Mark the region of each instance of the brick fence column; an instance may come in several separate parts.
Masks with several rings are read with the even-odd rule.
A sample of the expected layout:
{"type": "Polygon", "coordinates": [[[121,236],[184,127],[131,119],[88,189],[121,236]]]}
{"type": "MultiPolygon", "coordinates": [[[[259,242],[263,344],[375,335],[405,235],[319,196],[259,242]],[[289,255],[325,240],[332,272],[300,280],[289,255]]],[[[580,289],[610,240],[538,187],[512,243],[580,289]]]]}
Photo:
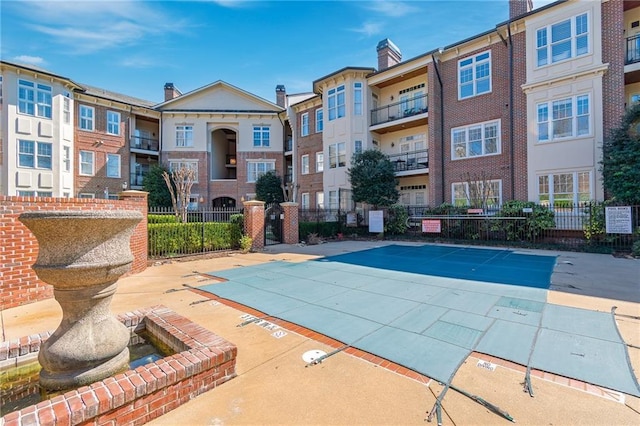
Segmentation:
{"type": "Polygon", "coordinates": [[[252,238],[252,250],[262,250],[264,247],[264,242],[265,236],[264,232],[265,216],[265,205],[264,201],[253,200],[244,202],[244,225],[245,235],[246,235],[252,238]]]}
{"type": "Polygon", "coordinates": [[[119,200],[129,202],[136,205],[143,216],[142,221],[137,225],[131,238],[130,244],[134,260],[130,273],[137,273],[142,271],[147,268],[148,254],[148,192],[135,190],[125,190],[118,194],[119,200]]]}
{"type": "Polygon", "coordinates": [[[284,225],[283,234],[283,243],[288,244],[297,244],[299,241],[298,210],[298,203],[292,202],[285,202],[280,204],[283,209],[284,214],[283,227],[284,225]]]}

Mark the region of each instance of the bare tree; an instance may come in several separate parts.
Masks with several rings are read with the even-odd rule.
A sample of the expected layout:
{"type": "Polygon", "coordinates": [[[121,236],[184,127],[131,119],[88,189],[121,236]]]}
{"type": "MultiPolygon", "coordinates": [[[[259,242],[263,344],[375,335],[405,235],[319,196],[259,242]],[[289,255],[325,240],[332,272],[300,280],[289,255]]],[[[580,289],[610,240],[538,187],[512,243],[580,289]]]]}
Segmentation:
{"type": "Polygon", "coordinates": [[[169,173],[163,171],[163,177],[170,192],[173,207],[177,219],[184,223],[187,223],[187,213],[192,187],[196,177],[195,171],[189,167],[183,166],[173,170],[169,173]]]}
{"type": "Polygon", "coordinates": [[[281,186],[283,193],[285,203],[286,202],[296,202],[297,198],[298,188],[299,190],[300,185],[293,180],[291,182],[287,183],[282,182],[281,186]]]}
{"type": "Polygon", "coordinates": [[[484,170],[478,174],[472,174],[468,172],[463,176],[468,186],[468,188],[466,196],[470,207],[486,209],[489,205],[494,196],[492,188],[491,180],[488,173],[484,170]]]}

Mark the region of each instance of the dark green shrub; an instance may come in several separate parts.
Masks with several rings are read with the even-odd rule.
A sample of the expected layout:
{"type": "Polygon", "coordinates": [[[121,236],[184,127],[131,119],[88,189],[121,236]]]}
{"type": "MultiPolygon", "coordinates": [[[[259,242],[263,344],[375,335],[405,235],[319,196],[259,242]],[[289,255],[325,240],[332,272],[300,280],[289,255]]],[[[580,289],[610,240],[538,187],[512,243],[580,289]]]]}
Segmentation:
{"type": "Polygon", "coordinates": [[[497,215],[499,217],[522,217],[525,219],[501,220],[495,221],[492,230],[504,232],[507,240],[511,241],[534,240],[546,229],[551,229],[555,227],[554,212],[542,205],[527,201],[510,200],[504,203],[497,215]],[[524,213],[523,208],[532,209],[532,213],[524,213]]]}
{"type": "Polygon", "coordinates": [[[228,223],[217,223],[213,222],[205,223],[156,223],[148,225],[149,255],[153,257],[165,257],[198,253],[205,251],[212,251],[238,248],[242,234],[236,225],[228,223]]]}
{"type": "Polygon", "coordinates": [[[299,222],[299,239],[305,242],[310,234],[314,233],[321,237],[331,237],[337,235],[338,232],[341,232],[342,227],[339,222],[299,222]]]}
{"type": "Polygon", "coordinates": [[[238,226],[241,231],[244,232],[244,216],[241,212],[237,214],[232,214],[229,219],[230,223],[235,225],[238,226]]]}
{"type": "Polygon", "coordinates": [[[640,258],[640,240],[636,241],[635,241],[632,246],[632,254],[635,258],[636,257],[640,258]]]}
{"type": "Polygon", "coordinates": [[[148,224],[157,223],[178,223],[178,221],[175,215],[173,214],[149,214],[147,217],[148,224]]]}
{"type": "Polygon", "coordinates": [[[406,223],[408,218],[408,213],[406,207],[396,204],[388,207],[388,219],[385,228],[385,232],[394,235],[400,235],[405,233],[407,229],[406,223]]]}

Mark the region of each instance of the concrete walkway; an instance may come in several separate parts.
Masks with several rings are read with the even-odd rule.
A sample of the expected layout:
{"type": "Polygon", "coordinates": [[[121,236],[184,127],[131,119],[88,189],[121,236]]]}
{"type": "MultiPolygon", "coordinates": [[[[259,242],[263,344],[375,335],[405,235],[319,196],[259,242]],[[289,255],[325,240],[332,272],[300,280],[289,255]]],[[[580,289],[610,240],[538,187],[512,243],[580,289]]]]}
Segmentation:
{"type": "MultiPolygon", "coordinates": [[[[198,273],[258,264],[275,260],[297,262],[323,256],[370,248],[391,243],[374,241],[360,242],[346,241],[311,246],[283,245],[267,247],[262,253],[237,254],[207,259],[167,263],[150,267],[142,273],[121,280],[111,309],[118,313],[158,304],[163,304],[238,345],[238,377],[153,421],[154,425],[309,424],[340,425],[368,424],[425,424],[425,415],[432,407],[442,388],[439,384],[410,375],[396,366],[373,362],[342,352],[313,367],[306,368],[302,356],[310,350],[333,351],[332,347],[286,329],[270,329],[254,324],[239,328],[244,312],[212,300],[188,289],[184,284],[195,287],[213,283],[211,279],[198,273]]],[[[453,384],[506,410],[519,424],[534,425],[564,424],[633,425],[640,423],[640,399],[543,373],[533,376],[534,399],[522,390],[523,367],[474,354],[468,358],[455,377],[453,384]],[[497,367],[492,371],[484,364],[478,360],[489,361],[497,367]]],[[[640,261],[601,255],[543,251],[559,255],[548,302],[609,312],[612,306],[618,306],[617,324],[624,339],[630,345],[629,354],[637,377],[640,370],[640,278],[640,261]]],[[[3,311],[5,339],[9,340],[42,331],[56,329],[62,313],[53,299],[3,311]]],[[[508,422],[465,396],[450,390],[443,402],[443,425],[494,425],[508,422]]]]}

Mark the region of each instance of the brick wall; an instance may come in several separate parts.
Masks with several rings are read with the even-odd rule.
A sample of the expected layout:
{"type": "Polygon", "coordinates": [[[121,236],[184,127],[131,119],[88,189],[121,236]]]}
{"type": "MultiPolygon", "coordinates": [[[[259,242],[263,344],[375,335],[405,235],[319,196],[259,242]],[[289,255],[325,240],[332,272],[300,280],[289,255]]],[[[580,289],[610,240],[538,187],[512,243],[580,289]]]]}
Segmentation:
{"type": "MultiPolygon", "coordinates": [[[[299,185],[297,202],[301,202],[301,193],[309,193],[309,208],[313,209],[317,206],[316,193],[323,191],[323,172],[316,172],[316,152],[323,152],[322,132],[315,133],[316,125],[316,117],[315,112],[318,106],[314,106],[308,109],[296,112],[297,130],[302,128],[301,118],[303,113],[308,113],[309,117],[309,136],[303,136],[297,135],[296,140],[296,155],[294,159],[296,163],[296,183],[299,185]],[[303,155],[309,155],[309,174],[302,174],[301,159],[303,155]]],[[[324,159],[325,167],[328,163],[328,159],[324,159]]]]}
{"type": "Polygon", "coordinates": [[[606,139],[612,130],[618,126],[625,111],[624,78],[624,63],[625,53],[623,0],[611,0],[602,4],[602,23],[602,61],[609,64],[608,70],[603,77],[603,135],[606,139]]]}
{"type": "Polygon", "coordinates": [[[135,191],[126,191],[122,196],[126,198],[121,200],[33,197],[0,196],[0,234],[2,241],[0,248],[0,308],[6,309],[53,297],[53,287],[39,280],[31,267],[36,261],[38,253],[38,244],[34,236],[18,219],[20,214],[30,211],[79,210],[133,210],[140,211],[144,217],[135,229],[130,244],[134,259],[130,273],[139,273],[147,267],[147,206],[146,193],[135,191]]]}
{"type": "Polygon", "coordinates": [[[455,182],[466,182],[470,176],[472,181],[482,177],[490,180],[497,179],[502,180],[502,201],[513,199],[526,199],[527,186],[526,181],[526,98],[519,86],[525,82],[525,34],[521,33],[513,36],[514,48],[514,77],[513,82],[514,92],[513,105],[510,105],[510,91],[509,48],[500,41],[462,56],[443,61],[438,64],[443,84],[443,107],[441,112],[440,103],[440,89],[433,63],[429,65],[429,74],[434,77],[429,79],[429,106],[430,204],[437,205],[443,202],[452,202],[451,184],[455,182]],[[451,149],[451,129],[494,120],[500,120],[500,137],[501,143],[500,154],[452,160],[451,149]],[[460,100],[458,98],[458,62],[463,59],[488,50],[491,50],[491,92],[460,100]],[[441,141],[441,126],[439,113],[444,115],[444,141],[441,141]],[[511,141],[510,124],[512,109],[514,122],[513,147],[511,141]],[[512,188],[512,173],[516,178],[512,188]],[[444,161],[444,178],[442,172],[444,161]]]}

